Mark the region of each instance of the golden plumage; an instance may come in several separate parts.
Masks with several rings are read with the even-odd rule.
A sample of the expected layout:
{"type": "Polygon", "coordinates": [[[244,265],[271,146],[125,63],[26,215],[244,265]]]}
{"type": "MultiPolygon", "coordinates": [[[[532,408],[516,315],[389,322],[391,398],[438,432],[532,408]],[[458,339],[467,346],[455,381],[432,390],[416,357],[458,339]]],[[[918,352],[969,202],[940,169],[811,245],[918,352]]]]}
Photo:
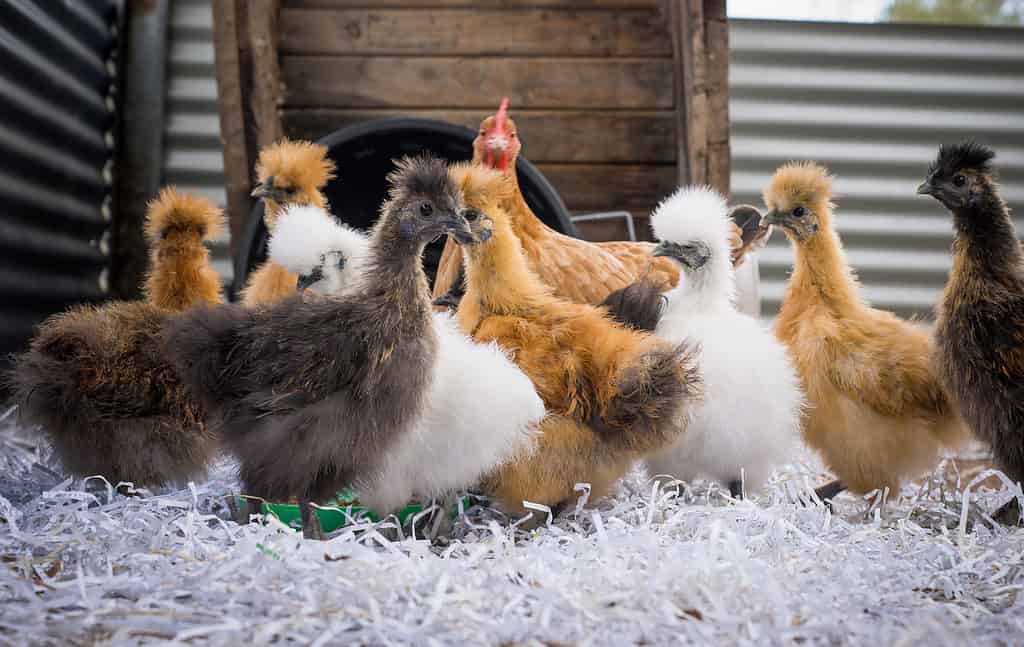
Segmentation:
{"type": "Polygon", "coordinates": [[[863,493],[886,486],[895,497],[902,479],[920,474],[934,465],[941,445],[956,446],[964,438],[964,428],[939,383],[931,360],[932,344],[927,330],[915,323],[903,321],[891,313],[871,308],[860,296],[859,285],[847,263],[840,241],[833,228],[832,179],[824,168],[812,163],[796,163],[780,167],[763,193],[769,221],[782,227],[795,247],[795,265],[776,324],[776,336],[787,345],[801,377],[810,405],[805,419],[804,438],[810,446],[820,451],[827,465],[852,492],[863,493]]]}

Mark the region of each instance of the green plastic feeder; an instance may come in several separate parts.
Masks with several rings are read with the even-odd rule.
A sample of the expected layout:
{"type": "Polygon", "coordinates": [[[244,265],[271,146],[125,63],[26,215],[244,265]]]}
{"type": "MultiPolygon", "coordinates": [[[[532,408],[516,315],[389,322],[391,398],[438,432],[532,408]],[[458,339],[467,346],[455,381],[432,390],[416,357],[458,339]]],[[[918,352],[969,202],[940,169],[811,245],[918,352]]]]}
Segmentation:
{"type": "MultiPolygon", "coordinates": [[[[318,517],[321,529],[327,534],[348,525],[350,519],[364,517],[374,522],[380,521],[380,515],[357,503],[358,495],[349,488],[338,493],[333,508],[313,508],[318,517]]],[[[301,515],[299,505],[291,503],[277,503],[263,501],[260,511],[265,515],[271,515],[295,530],[302,530],[301,515]]],[[[407,505],[395,513],[401,525],[405,525],[409,519],[422,512],[425,508],[424,504],[415,502],[407,505]]],[[[478,502],[475,497],[465,496],[461,498],[463,509],[467,509],[478,502]]],[[[238,505],[244,504],[244,497],[236,497],[238,505]]],[[[453,518],[456,516],[458,509],[457,505],[451,512],[453,518]]]]}

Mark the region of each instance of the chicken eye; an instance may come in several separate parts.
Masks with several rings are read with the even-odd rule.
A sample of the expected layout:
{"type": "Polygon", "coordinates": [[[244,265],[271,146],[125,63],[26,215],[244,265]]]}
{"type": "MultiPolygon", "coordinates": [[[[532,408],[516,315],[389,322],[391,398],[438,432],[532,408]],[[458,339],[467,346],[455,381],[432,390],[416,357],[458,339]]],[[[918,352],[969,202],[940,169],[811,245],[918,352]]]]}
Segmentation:
{"type": "Polygon", "coordinates": [[[802,206],[799,206],[793,209],[792,214],[795,217],[800,218],[805,216],[807,212],[806,208],[802,206]]]}
{"type": "Polygon", "coordinates": [[[425,218],[432,215],[434,210],[433,205],[429,202],[424,202],[420,204],[419,209],[420,215],[425,218]]]}
{"type": "Polygon", "coordinates": [[[962,174],[956,174],[953,179],[953,184],[957,187],[963,187],[966,182],[966,177],[962,174]]]}
{"type": "Polygon", "coordinates": [[[481,213],[479,210],[471,208],[464,210],[463,215],[466,220],[471,223],[476,221],[480,217],[481,213]]]}

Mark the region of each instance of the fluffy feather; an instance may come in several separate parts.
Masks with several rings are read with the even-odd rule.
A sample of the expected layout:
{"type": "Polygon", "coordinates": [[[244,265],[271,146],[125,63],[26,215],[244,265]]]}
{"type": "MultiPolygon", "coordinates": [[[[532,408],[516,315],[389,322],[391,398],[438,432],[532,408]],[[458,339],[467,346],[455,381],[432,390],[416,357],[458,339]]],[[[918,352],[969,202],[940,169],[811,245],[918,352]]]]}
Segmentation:
{"type": "Polygon", "coordinates": [[[403,435],[413,431],[422,414],[438,348],[420,256],[427,242],[449,230],[469,235],[457,191],[451,183],[433,184],[432,179],[447,172],[440,161],[427,157],[403,161],[390,180],[395,187],[374,229],[366,269],[367,277],[356,291],[332,298],[297,293],[268,308],[250,310],[228,305],[213,311],[194,311],[168,327],[168,339],[179,374],[196,396],[202,396],[227,445],[239,457],[243,482],[249,494],[279,500],[299,496],[305,521],[310,515],[310,501],[321,501],[373,473],[403,435]]]}
{"type": "Polygon", "coordinates": [[[527,376],[494,343],[475,343],[459,330],[453,318],[447,314],[435,313],[433,321],[440,351],[434,370],[423,418],[414,432],[403,437],[385,459],[379,475],[365,486],[357,488],[362,499],[375,510],[392,511],[415,496],[423,498],[435,497],[477,484],[483,476],[512,461],[530,456],[545,412],[544,405],[527,376]]]}
{"type": "MultiPolygon", "coordinates": [[[[932,195],[952,212],[955,232],[953,269],[941,299],[935,332],[936,346],[935,362],[943,382],[969,427],[977,436],[990,444],[996,463],[1014,482],[1024,482],[1024,293],[1024,259],[1010,212],[1001,196],[990,166],[995,154],[989,149],[969,142],[955,147],[942,146],[920,192],[932,195]]],[[[1009,524],[1022,523],[1020,504],[1016,497],[993,514],[994,518],[1009,524]]]]}
{"type": "MultiPolygon", "coordinates": [[[[305,141],[283,140],[261,150],[256,169],[258,180],[256,194],[261,195],[264,202],[264,221],[269,232],[273,233],[282,210],[291,205],[310,205],[324,211],[328,210],[327,200],[321,191],[334,176],[335,168],[334,162],[327,156],[328,150],[321,145],[305,141]]],[[[269,260],[250,274],[240,295],[241,301],[245,306],[269,305],[294,292],[298,277],[279,264],[269,260]]]]}
{"type": "Polygon", "coordinates": [[[461,329],[478,341],[494,341],[511,354],[519,368],[530,377],[550,414],[541,425],[542,436],[533,455],[509,462],[486,479],[484,484],[506,510],[525,512],[524,501],[556,506],[576,498],[575,483],[590,482],[592,501],[603,497],[636,460],[672,441],[680,431],[676,417],[701,390],[690,346],[665,344],[644,333],[633,332],[611,322],[600,309],[556,298],[528,267],[518,237],[513,233],[510,216],[502,209],[499,198],[508,188],[508,177],[478,165],[456,165],[452,173],[463,190],[466,205],[476,210],[472,227],[480,243],[466,246],[468,288],[456,315],[461,329]]]}
{"type": "Polygon", "coordinates": [[[860,494],[887,487],[892,494],[898,493],[901,481],[933,467],[941,445],[955,446],[963,440],[964,429],[942,387],[930,359],[933,348],[927,331],[888,312],[873,309],[864,302],[833,225],[831,178],[825,169],[813,163],[795,163],[780,167],[764,192],[768,223],[780,226],[794,245],[796,262],[775,327],[777,337],[789,348],[802,380],[810,407],[804,425],[804,441],[821,452],[825,461],[848,489],[860,494]]]}
{"type": "Polygon", "coordinates": [[[203,409],[188,394],[166,358],[162,328],[171,313],[199,304],[220,302],[219,279],[210,266],[203,238],[215,234],[223,216],[208,200],[166,188],[149,207],[145,230],[151,242],[152,265],[145,282],[146,302],[112,302],[99,306],[79,306],[42,323],[27,352],[17,357],[10,379],[22,421],[39,425],[52,444],[65,467],[78,476],[102,475],[114,482],[127,481],[139,486],[159,486],[201,476],[218,445],[216,437],[205,424],[203,409]]]}
{"type": "Polygon", "coordinates": [[[735,297],[734,275],[732,270],[731,253],[729,242],[732,224],[728,216],[728,207],[724,198],[716,191],[709,187],[682,187],[657,206],[651,217],[651,225],[656,237],[661,241],[682,242],[700,241],[711,251],[709,266],[697,274],[680,273],[681,279],[686,279],[685,283],[677,283],[677,288],[685,287],[695,307],[703,305],[715,309],[729,309],[735,297]]]}
{"type": "Polygon", "coordinates": [[[199,302],[213,303],[221,300],[221,279],[209,264],[209,253],[203,243],[219,234],[223,221],[223,212],[206,198],[179,192],[172,187],[166,187],[148,206],[144,229],[150,246],[150,268],[144,283],[144,294],[147,301],[160,308],[173,311],[182,311],[199,302]]]}
{"type": "Polygon", "coordinates": [[[774,467],[790,458],[797,442],[803,400],[796,373],[785,348],[755,320],[736,311],[732,303],[733,291],[729,218],[725,199],[708,187],[681,188],[657,208],[652,217],[652,225],[660,240],[680,244],[700,243],[712,253],[700,268],[681,267],[681,279],[676,288],[668,292],[664,313],[656,329],[658,337],[677,343],[689,340],[699,345],[697,359],[703,378],[705,398],[693,406],[688,427],[674,444],[646,460],[651,475],[668,475],[688,482],[701,476],[729,484],[734,489],[742,481],[747,491],[759,491],[774,467]]]}
{"type": "MultiPolygon", "coordinates": [[[[528,454],[545,409],[530,380],[493,344],[477,344],[460,332],[450,314],[433,313],[433,326],[439,345],[422,420],[387,453],[379,470],[356,485],[362,501],[381,514],[391,512],[414,497],[433,498],[477,483],[484,474],[514,458],[528,454]]],[[[362,257],[366,256],[370,239],[335,222],[325,211],[316,216],[316,225],[307,227],[314,214],[302,214],[291,220],[287,211],[280,218],[271,243],[271,256],[277,261],[276,252],[288,253],[292,271],[307,273],[317,267],[324,278],[325,296],[341,297],[351,288],[362,257]],[[324,260],[336,255],[346,259],[342,267],[324,260]]]]}
{"type": "Polygon", "coordinates": [[[325,293],[341,293],[343,287],[352,283],[354,268],[361,264],[369,249],[369,238],[363,233],[336,222],[332,216],[322,208],[311,205],[291,205],[283,209],[268,245],[268,257],[270,261],[301,277],[316,275],[323,276],[321,280],[307,287],[313,291],[325,293]]]}

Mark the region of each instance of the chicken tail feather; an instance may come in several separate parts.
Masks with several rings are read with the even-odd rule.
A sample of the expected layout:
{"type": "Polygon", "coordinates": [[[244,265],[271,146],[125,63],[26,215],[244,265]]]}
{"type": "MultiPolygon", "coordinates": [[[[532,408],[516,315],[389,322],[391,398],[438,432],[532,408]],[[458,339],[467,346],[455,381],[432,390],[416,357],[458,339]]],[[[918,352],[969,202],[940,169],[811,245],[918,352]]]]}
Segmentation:
{"type": "Polygon", "coordinates": [[[144,229],[150,245],[151,267],[143,285],[147,300],[154,305],[172,311],[180,312],[200,302],[212,303],[221,302],[221,279],[209,263],[209,253],[203,242],[217,236],[223,225],[223,212],[204,197],[180,193],[172,187],[166,187],[148,207],[144,229]]]}
{"type": "Polygon", "coordinates": [[[666,304],[666,299],[662,293],[663,287],[658,283],[649,279],[642,280],[615,291],[608,296],[601,305],[608,311],[613,320],[636,330],[652,332],[656,329],[666,304]]]}
{"type": "Polygon", "coordinates": [[[605,407],[601,417],[603,430],[618,432],[605,434],[607,440],[613,440],[631,450],[644,453],[659,449],[672,442],[684,428],[684,414],[687,403],[701,396],[702,382],[696,363],[697,348],[687,340],[676,346],[659,346],[640,355],[635,362],[621,372],[615,393],[605,407]]]}

